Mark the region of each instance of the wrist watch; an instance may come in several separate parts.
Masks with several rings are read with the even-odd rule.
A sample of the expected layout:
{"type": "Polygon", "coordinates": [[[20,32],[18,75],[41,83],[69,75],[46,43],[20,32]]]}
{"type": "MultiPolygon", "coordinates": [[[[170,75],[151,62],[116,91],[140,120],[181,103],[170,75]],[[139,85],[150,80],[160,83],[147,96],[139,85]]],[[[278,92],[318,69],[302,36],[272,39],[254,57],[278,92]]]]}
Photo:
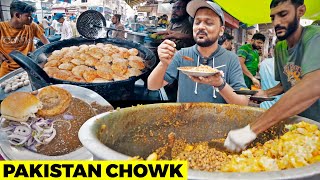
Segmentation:
{"type": "Polygon", "coordinates": [[[220,91],[224,88],[226,84],[226,81],[223,77],[222,80],[223,78],[223,83],[219,86],[214,87],[220,91]]]}

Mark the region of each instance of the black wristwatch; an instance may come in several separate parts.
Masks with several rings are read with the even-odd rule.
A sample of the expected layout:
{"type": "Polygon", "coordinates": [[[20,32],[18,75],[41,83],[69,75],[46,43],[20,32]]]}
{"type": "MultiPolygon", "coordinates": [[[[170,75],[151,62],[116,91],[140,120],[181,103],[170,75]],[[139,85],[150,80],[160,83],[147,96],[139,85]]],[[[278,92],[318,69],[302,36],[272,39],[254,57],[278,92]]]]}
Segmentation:
{"type": "Polygon", "coordinates": [[[220,91],[224,88],[226,84],[226,81],[223,77],[222,80],[223,78],[223,83],[219,86],[214,87],[220,91]]]}

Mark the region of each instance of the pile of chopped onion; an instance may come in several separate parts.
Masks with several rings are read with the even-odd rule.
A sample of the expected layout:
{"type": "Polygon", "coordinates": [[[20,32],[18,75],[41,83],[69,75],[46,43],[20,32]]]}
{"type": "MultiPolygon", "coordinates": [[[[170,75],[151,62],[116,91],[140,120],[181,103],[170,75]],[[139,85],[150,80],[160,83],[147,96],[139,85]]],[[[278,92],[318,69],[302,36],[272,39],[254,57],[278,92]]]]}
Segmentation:
{"type": "MultiPolygon", "coordinates": [[[[49,119],[37,118],[33,118],[27,122],[19,122],[11,121],[7,123],[9,124],[4,126],[3,128],[4,123],[6,120],[5,118],[1,118],[1,126],[0,130],[1,130],[7,133],[8,137],[8,141],[9,141],[11,145],[19,146],[23,146],[30,150],[37,152],[36,147],[46,144],[50,143],[52,140],[56,135],[56,131],[54,127],[53,126],[55,121],[53,121],[49,119]]],[[[71,125],[69,121],[69,125],[71,125]]]]}

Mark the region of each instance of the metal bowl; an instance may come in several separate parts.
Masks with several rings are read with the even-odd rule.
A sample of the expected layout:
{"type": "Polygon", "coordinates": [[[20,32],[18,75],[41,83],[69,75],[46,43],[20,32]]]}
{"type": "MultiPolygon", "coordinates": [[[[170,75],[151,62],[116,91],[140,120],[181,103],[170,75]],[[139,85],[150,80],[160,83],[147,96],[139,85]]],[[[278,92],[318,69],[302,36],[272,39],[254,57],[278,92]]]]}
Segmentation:
{"type": "MultiPolygon", "coordinates": [[[[80,129],[79,134],[79,138],[83,145],[93,154],[95,159],[114,160],[123,160],[127,159],[131,156],[139,155],[145,158],[155,150],[165,144],[167,135],[171,132],[175,133],[177,139],[183,138],[190,142],[208,141],[214,138],[221,138],[232,129],[242,127],[246,125],[257,118],[264,110],[247,106],[227,105],[208,103],[168,103],[166,104],[154,104],[121,109],[98,115],[88,120],[80,129]],[[105,134],[100,141],[97,135],[100,129],[101,125],[106,125],[107,129],[105,134]]],[[[225,179],[280,179],[319,178],[320,172],[320,163],[316,163],[305,167],[273,172],[243,173],[208,172],[189,169],[188,175],[190,179],[208,179],[212,178],[225,179]]],[[[294,116],[278,124],[269,131],[264,134],[259,135],[257,139],[254,143],[258,141],[262,143],[283,133],[284,125],[291,123],[296,123],[302,120],[317,125],[320,129],[320,123],[304,118],[298,116],[294,116]]]]}

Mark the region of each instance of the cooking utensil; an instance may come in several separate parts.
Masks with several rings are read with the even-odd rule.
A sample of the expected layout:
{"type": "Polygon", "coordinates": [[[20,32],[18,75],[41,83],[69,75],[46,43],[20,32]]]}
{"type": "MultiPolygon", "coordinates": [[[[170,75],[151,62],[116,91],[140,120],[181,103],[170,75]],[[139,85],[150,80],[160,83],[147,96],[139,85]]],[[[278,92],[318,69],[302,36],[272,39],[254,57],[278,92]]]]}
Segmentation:
{"type": "Polygon", "coordinates": [[[222,66],[213,67],[217,69],[219,68],[227,66],[225,65],[220,65],[222,66]]]}
{"type": "Polygon", "coordinates": [[[276,98],[274,97],[266,97],[256,96],[252,96],[251,95],[250,100],[260,102],[268,101],[272,101],[276,98]]]}
{"type": "Polygon", "coordinates": [[[93,10],[88,10],[82,13],[81,13],[77,20],[76,25],[79,34],[88,39],[97,39],[99,35],[99,32],[105,31],[106,23],[106,21],[102,14],[100,12],[93,10]]]}
{"type": "Polygon", "coordinates": [[[10,55],[18,64],[28,72],[30,81],[32,85],[32,89],[35,90],[46,86],[52,84],[71,84],[80,86],[85,87],[92,90],[96,92],[102,96],[109,101],[113,101],[126,100],[134,99],[133,95],[134,93],[134,84],[136,80],[141,79],[146,79],[156,63],[156,58],[153,52],[140,44],[133,42],[124,40],[116,39],[109,39],[103,38],[95,40],[91,40],[82,38],[74,38],[66,40],[59,41],[45,45],[38,49],[33,53],[31,55],[32,59],[23,55],[19,52],[12,52],[10,55]],[[142,74],[125,80],[119,81],[100,83],[88,83],[74,82],[52,78],[47,75],[42,69],[48,58],[54,50],[59,50],[64,47],[77,46],[84,44],[94,44],[96,43],[107,43],[127,48],[135,48],[139,50],[139,56],[143,58],[145,62],[146,68],[142,70],[142,74]]]}
{"type": "MultiPolygon", "coordinates": [[[[139,155],[145,158],[157,149],[165,145],[167,136],[170,132],[174,132],[177,139],[183,138],[188,143],[207,141],[214,139],[224,138],[226,134],[231,130],[246,126],[261,115],[266,110],[245,106],[227,105],[208,103],[166,103],[164,104],[155,104],[126,108],[121,109],[113,112],[101,114],[88,120],[81,128],[79,132],[79,137],[82,144],[92,152],[97,159],[112,160],[126,160],[133,156],[139,155]],[[102,125],[106,125],[107,129],[103,134],[101,140],[97,137],[102,125]],[[152,130],[152,135],[149,134],[152,130]]],[[[276,171],[253,173],[235,173],[207,172],[189,169],[188,172],[188,179],[223,179],[302,179],[308,177],[314,177],[315,180],[320,174],[320,162],[300,168],[292,169],[281,171],[276,171]]],[[[279,123],[266,132],[259,134],[254,144],[259,142],[263,143],[282,134],[284,130],[284,125],[304,121],[317,125],[320,129],[320,123],[303,117],[295,116],[279,123]]]]}
{"type": "Polygon", "coordinates": [[[193,58],[186,56],[182,56],[183,59],[189,61],[194,61],[193,58]]]}
{"type": "Polygon", "coordinates": [[[257,93],[259,91],[253,90],[234,90],[235,93],[242,95],[253,95],[257,93]]]}

